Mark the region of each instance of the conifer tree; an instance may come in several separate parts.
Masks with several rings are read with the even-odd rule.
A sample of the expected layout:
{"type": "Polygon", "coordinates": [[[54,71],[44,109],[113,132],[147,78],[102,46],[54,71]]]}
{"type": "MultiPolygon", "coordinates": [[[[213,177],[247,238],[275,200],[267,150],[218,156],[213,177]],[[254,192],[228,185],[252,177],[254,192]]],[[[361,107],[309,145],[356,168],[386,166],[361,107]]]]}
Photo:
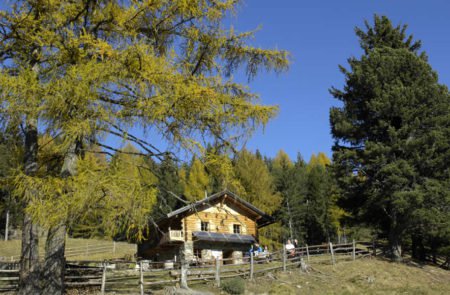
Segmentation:
{"type": "MultiPolygon", "coordinates": [[[[271,214],[278,210],[281,205],[282,199],[280,194],[276,192],[272,177],[264,161],[246,149],[239,152],[234,160],[234,169],[235,175],[240,185],[239,187],[234,186],[232,190],[236,191],[241,197],[266,213],[271,214]]],[[[268,246],[275,249],[279,244],[282,237],[282,230],[279,223],[275,223],[260,230],[260,243],[268,246]]]]}
{"type": "Polygon", "coordinates": [[[205,169],[205,165],[197,158],[193,156],[187,177],[184,181],[184,195],[189,202],[197,201],[204,198],[210,191],[210,179],[208,174],[205,169]]]}
{"type": "Polygon", "coordinates": [[[334,231],[331,226],[331,209],[333,204],[332,191],[332,178],[330,173],[328,172],[326,163],[331,163],[324,153],[322,153],[317,156],[312,155],[306,169],[307,173],[306,188],[307,186],[305,212],[306,236],[307,243],[316,244],[324,242],[324,241],[329,242],[334,235],[334,231]]]}
{"type": "Polygon", "coordinates": [[[277,154],[275,158],[271,161],[272,173],[274,180],[275,189],[281,196],[283,205],[277,215],[278,215],[282,221],[286,234],[283,236],[291,239],[299,237],[297,231],[299,227],[295,223],[294,225],[297,216],[293,213],[297,207],[297,203],[299,199],[294,192],[295,188],[294,180],[294,165],[288,155],[281,149],[277,154]]]}
{"type": "Polygon", "coordinates": [[[180,176],[179,169],[176,163],[173,158],[170,154],[166,154],[161,162],[157,167],[158,189],[157,204],[153,211],[152,217],[157,220],[164,215],[185,204],[179,199],[183,194],[183,187],[180,176]]]}
{"type": "Polygon", "coordinates": [[[3,232],[5,240],[9,240],[9,231],[20,223],[23,213],[12,194],[13,186],[12,188],[11,178],[13,175],[13,171],[20,166],[23,156],[22,144],[23,145],[21,134],[18,132],[17,127],[11,126],[3,126],[0,130],[0,232],[3,232]]]}
{"type": "Polygon", "coordinates": [[[394,260],[401,260],[402,244],[419,211],[438,212],[440,216],[448,215],[448,194],[449,172],[448,152],[449,144],[449,93],[447,88],[439,84],[437,75],[427,62],[426,54],[419,51],[421,43],[406,34],[406,26],[394,27],[387,17],[375,16],[373,26],[366,22],[366,29],[355,29],[365,54],[360,58],[352,58],[348,60],[350,69],[340,68],[347,80],[343,90],[331,89],[333,96],[343,102],[343,107],[333,107],[330,112],[331,130],[335,140],[333,159],[340,185],[355,216],[361,216],[361,220],[378,226],[389,240],[391,255],[394,260]]]}
{"type": "MultiPolygon", "coordinates": [[[[276,107],[259,105],[255,95],[246,87],[231,80],[231,74],[242,66],[250,79],[262,68],[279,71],[288,66],[287,52],[255,48],[246,44],[253,32],[238,33],[233,30],[224,30],[222,23],[223,18],[236,7],[237,1],[128,1],[93,1],[89,0],[63,1],[43,1],[23,0],[15,3],[11,9],[0,13],[0,57],[1,67],[0,84],[1,88],[0,103],[4,108],[2,115],[8,121],[24,121],[24,172],[16,177],[18,181],[17,195],[23,199],[26,212],[31,213],[37,202],[29,205],[29,201],[43,199],[42,204],[63,203],[81,187],[71,180],[86,181],[85,175],[76,176],[81,171],[88,174],[87,163],[94,165],[93,161],[84,161],[85,151],[93,144],[100,146],[104,152],[116,152],[115,148],[107,145],[103,140],[105,135],[116,136],[135,143],[146,156],[162,157],[165,153],[143,138],[129,132],[131,126],[140,126],[144,130],[154,130],[173,145],[192,150],[202,149],[198,138],[211,138],[232,145],[275,115],[276,107]],[[59,148],[64,157],[58,179],[38,176],[38,134],[44,129],[54,137],[60,137],[59,148]]],[[[38,263],[36,223],[26,215],[24,225],[23,247],[20,281],[20,294],[35,294],[40,292],[37,276],[30,277],[38,263]]],[[[75,210],[86,210],[85,206],[68,202],[74,208],[64,208],[63,212],[72,212],[66,216],[60,214],[46,220],[50,234],[47,241],[51,250],[46,257],[59,266],[63,265],[65,226],[71,222],[70,218],[81,214],[75,210]]],[[[56,276],[46,275],[44,285],[53,284],[47,292],[60,295],[64,287],[61,269],[56,276]]],[[[135,211],[136,216],[141,216],[142,211],[135,211]]],[[[130,191],[122,191],[132,198],[130,191]]],[[[33,215],[41,221],[43,216],[33,215]]]]}
{"type": "Polygon", "coordinates": [[[264,162],[249,151],[244,149],[238,153],[234,161],[234,167],[237,179],[238,179],[242,187],[238,194],[254,205],[266,213],[271,214],[280,206],[281,199],[279,195],[274,192],[275,190],[273,180],[264,162]]]}

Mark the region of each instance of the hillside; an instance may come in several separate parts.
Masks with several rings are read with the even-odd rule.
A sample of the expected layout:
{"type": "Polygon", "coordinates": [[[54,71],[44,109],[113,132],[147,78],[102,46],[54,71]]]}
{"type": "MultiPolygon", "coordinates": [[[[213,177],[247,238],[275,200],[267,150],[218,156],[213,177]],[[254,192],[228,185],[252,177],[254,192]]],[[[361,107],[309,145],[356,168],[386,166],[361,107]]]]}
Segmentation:
{"type": "MultiPolygon", "coordinates": [[[[322,264],[313,265],[310,273],[301,273],[299,269],[294,269],[285,273],[281,272],[271,273],[259,277],[253,282],[246,282],[246,294],[272,294],[276,295],[287,294],[450,294],[450,272],[433,266],[421,266],[413,263],[399,264],[377,259],[365,259],[356,261],[340,262],[334,266],[322,264]]],[[[220,290],[210,287],[198,285],[193,288],[220,294],[220,290]]]]}
{"type": "MultiPolygon", "coordinates": [[[[69,260],[100,260],[129,257],[127,258],[130,259],[136,254],[136,245],[124,242],[115,242],[106,240],[90,239],[81,239],[67,238],[66,243],[66,258],[69,260]]],[[[21,245],[21,240],[12,240],[8,241],[0,241],[0,257],[3,257],[8,260],[19,260],[21,245]]],[[[40,255],[44,255],[45,238],[41,238],[39,245],[39,249],[40,255]]]]}

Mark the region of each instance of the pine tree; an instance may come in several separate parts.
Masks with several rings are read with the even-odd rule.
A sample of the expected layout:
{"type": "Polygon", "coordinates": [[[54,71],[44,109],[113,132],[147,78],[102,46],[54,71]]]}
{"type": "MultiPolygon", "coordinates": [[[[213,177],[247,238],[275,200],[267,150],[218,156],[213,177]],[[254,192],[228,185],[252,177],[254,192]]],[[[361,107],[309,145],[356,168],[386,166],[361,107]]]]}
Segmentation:
{"type": "Polygon", "coordinates": [[[331,220],[332,194],[331,190],[332,186],[332,178],[325,164],[330,162],[324,154],[321,156],[315,156],[313,153],[306,169],[308,171],[307,176],[306,185],[307,189],[306,196],[305,221],[306,227],[306,239],[309,244],[316,244],[331,241],[334,232],[331,226],[331,220]]]}
{"type": "Polygon", "coordinates": [[[20,209],[20,205],[16,201],[12,193],[13,188],[12,183],[13,170],[19,168],[23,157],[22,140],[21,135],[18,131],[17,126],[3,126],[5,127],[0,129],[0,232],[3,232],[5,240],[9,240],[9,231],[14,227],[18,226],[22,218],[23,213],[20,209]]]}
{"type": "Polygon", "coordinates": [[[285,233],[283,236],[291,239],[299,237],[297,231],[298,227],[294,222],[299,220],[295,217],[299,217],[294,214],[294,210],[297,206],[298,196],[296,196],[293,189],[294,187],[294,165],[288,155],[281,149],[277,154],[275,158],[271,161],[272,173],[274,180],[275,189],[281,196],[283,205],[277,213],[279,219],[281,219],[285,233]]]}
{"type": "Polygon", "coordinates": [[[449,179],[448,151],[449,143],[448,129],[449,123],[449,93],[447,88],[439,84],[437,76],[428,63],[425,52],[419,52],[421,43],[406,35],[406,26],[393,26],[388,18],[376,16],[373,27],[366,22],[366,29],[356,29],[364,54],[360,59],[349,58],[350,70],[340,67],[347,80],[343,90],[331,89],[333,96],[343,102],[343,106],[332,108],[330,114],[332,133],[335,139],[333,160],[340,184],[355,216],[361,216],[362,220],[381,228],[389,242],[393,260],[401,260],[401,246],[405,235],[414,223],[417,210],[436,211],[448,216],[448,212],[435,204],[449,204],[447,184],[449,179]]]}
{"type": "Polygon", "coordinates": [[[153,210],[152,217],[157,220],[164,215],[180,207],[185,204],[179,199],[183,194],[183,187],[180,176],[178,167],[172,156],[170,154],[166,154],[160,164],[157,167],[158,188],[157,205],[153,210]]]}

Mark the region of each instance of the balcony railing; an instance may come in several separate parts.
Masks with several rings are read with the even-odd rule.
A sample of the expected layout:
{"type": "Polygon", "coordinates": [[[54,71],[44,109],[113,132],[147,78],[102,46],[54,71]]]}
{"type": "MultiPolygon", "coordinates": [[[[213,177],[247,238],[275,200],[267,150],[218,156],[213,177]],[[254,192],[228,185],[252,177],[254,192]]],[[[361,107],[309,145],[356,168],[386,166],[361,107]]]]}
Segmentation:
{"type": "Polygon", "coordinates": [[[183,242],[184,240],[184,235],[182,230],[169,230],[168,232],[164,233],[164,234],[160,241],[160,244],[164,244],[176,242],[183,242]]]}

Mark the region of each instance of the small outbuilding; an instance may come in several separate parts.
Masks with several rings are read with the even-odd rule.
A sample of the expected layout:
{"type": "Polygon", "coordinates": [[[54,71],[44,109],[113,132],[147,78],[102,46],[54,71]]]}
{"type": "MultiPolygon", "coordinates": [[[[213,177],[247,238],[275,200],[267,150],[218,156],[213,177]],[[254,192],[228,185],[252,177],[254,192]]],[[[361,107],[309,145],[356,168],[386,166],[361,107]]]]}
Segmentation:
{"type": "Polygon", "coordinates": [[[230,191],[225,190],[183,207],[169,213],[156,224],[156,229],[152,230],[147,240],[138,245],[138,257],[155,261],[163,261],[178,260],[181,247],[183,247],[186,259],[190,262],[199,262],[216,258],[225,259],[225,263],[241,263],[243,257],[249,250],[251,245],[257,241],[259,228],[273,223],[273,218],[230,191]]]}

